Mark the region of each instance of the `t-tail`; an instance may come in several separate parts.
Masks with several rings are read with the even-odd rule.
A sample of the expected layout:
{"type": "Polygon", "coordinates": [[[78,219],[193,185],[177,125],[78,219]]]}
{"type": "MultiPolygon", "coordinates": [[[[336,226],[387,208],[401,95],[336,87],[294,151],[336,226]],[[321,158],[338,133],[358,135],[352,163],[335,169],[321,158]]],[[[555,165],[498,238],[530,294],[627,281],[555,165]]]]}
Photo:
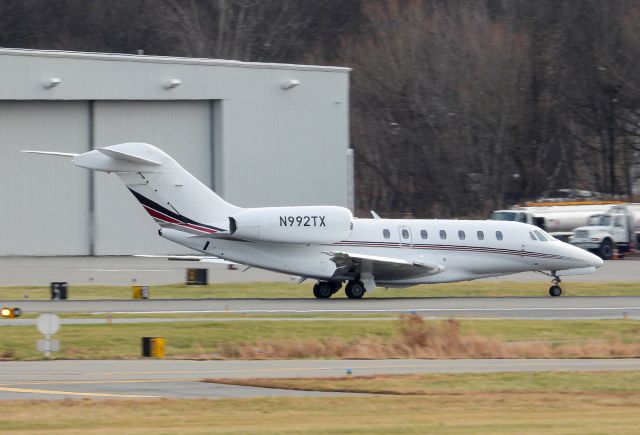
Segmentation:
{"type": "Polygon", "coordinates": [[[24,152],[72,157],[72,162],[77,166],[92,170],[116,173],[122,181],[154,220],[163,228],[172,228],[196,235],[212,235],[218,233],[229,233],[229,217],[243,210],[225,201],[181,166],[169,155],[152,145],[144,143],[124,143],[93,150],[82,154],[33,151],[24,152]]]}

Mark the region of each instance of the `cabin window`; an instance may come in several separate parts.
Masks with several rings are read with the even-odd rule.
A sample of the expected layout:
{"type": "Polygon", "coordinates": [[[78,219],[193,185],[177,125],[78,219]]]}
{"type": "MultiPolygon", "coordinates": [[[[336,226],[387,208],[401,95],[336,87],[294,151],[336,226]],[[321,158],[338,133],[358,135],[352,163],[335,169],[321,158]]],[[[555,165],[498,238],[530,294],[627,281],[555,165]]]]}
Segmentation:
{"type": "Polygon", "coordinates": [[[425,230],[421,230],[420,235],[421,233],[421,238],[424,239],[428,239],[428,232],[425,230]]]}
{"type": "Polygon", "coordinates": [[[537,240],[533,232],[529,232],[530,236],[533,241],[537,241],[537,240]]]}
{"type": "Polygon", "coordinates": [[[501,231],[496,231],[496,239],[500,241],[503,240],[503,235],[501,231]]]}
{"type": "Polygon", "coordinates": [[[465,240],[466,236],[464,231],[460,230],[459,232],[458,230],[458,236],[460,240],[465,240]]]}
{"type": "Polygon", "coordinates": [[[441,230],[439,231],[440,239],[445,240],[447,237],[446,231],[445,230],[441,230]]]}
{"type": "Polygon", "coordinates": [[[390,231],[388,229],[384,229],[383,232],[383,236],[385,239],[389,239],[390,237],[390,231]]]}
{"type": "Polygon", "coordinates": [[[547,241],[547,240],[543,234],[536,230],[534,233],[538,238],[541,241],[547,241]]]}
{"type": "Polygon", "coordinates": [[[404,239],[408,239],[409,237],[409,231],[406,229],[402,229],[401,234],[402,234],[402,238],[404,239]]]}
{"type": "Polygon", "coordinates": [[[477,239],[480,240],[484,240],[484,235],[483,231],[477,231],[477,239]]]}

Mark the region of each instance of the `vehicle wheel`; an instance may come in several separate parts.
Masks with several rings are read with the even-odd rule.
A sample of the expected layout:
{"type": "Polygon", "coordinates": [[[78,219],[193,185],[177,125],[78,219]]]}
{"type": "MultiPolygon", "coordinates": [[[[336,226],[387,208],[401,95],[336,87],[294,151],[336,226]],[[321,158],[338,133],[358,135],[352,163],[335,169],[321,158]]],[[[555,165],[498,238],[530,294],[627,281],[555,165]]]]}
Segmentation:
{"type": "Polygon", "coordinates": [[[613,245],[611,239],[607,239],[602,242],[602,243],[598,252],[598,255],[604,260],[609,260],[612,258],[613,250],[613,245]]]}
{"type": "Polygon", "coordinates": [[[557,286],[551,286],[549,290],[549,294],[553,297],[556,297],[561,295],[562,294],[562,290],[561,287],[557,286]]]}
{"type": "Polygon", "coordinates": [[[353,299],[358,299],[362,298],[366,290],[362,282],[356,281],[350,281],[347,285],[345,289],[345,293],[348,298],[353,299]]]}
{"type": "Polygon", "coordinates": [[[313,293],[316,298],[322,299],[326,299],[332,297],[333,291],[331,283],[324,281],[315,284],[313,288],[313,293]]]}
{"type": "Polygon", "coordinates": [[[334,294],[338,292],[341,288],[342,287],[342,283],[341,282],[333,281],[332,283],[331,281],[332,293],[333,294],[334,294]]]}

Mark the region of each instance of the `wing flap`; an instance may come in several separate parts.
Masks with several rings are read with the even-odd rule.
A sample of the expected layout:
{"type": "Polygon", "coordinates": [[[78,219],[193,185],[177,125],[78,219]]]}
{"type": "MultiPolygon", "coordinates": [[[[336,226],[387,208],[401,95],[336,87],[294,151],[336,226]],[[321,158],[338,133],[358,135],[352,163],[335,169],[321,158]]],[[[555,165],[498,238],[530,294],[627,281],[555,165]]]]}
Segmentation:
{"type": "Polygon", "coordinates": [[[379,256],[366,254],[342,252],[325,252],[336,265],[336,275],[341,276],[351,274],[356,274],[363,273],[371,274],[376,281],[396,280],[416,278],[437,274],[444,270],[443,266],[433,263],[416,262],[400,258],[379,256]]]}

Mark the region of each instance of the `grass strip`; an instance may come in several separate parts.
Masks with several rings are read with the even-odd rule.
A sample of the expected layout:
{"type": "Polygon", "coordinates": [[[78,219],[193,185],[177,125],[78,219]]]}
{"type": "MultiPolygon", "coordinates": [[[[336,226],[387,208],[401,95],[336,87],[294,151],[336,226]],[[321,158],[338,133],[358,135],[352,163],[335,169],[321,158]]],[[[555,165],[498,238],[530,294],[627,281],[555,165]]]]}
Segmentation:
{"type": "Polygon", "coordinates": [[[609,393],[640,394],[640,367],[638,371],[620,372],[603,371],[585,372],[519,372],[476,374],[447,374],[352,376],[329,378],[284,378],[280,379],[268,378],[242,379],[209,379],[205,382],[293,390],[404,395],[467,394],[502,393],[552,393],[556,394],[609,393]]]}
{"type": "MultiPolygon", "coordinates": [[[[390,343],[401,344],[395,356],[401,356],[400,351],[423,348],[437,344],[438,348],[452,351],[460,348],[460,340],[471,336],[474,348],[486,353],[485,357],[490,357],[494,346],[510,347],[520,346],[533,352],[543,349],[551,355],[565,349],[579,349],[586,343],[590,343],[592,353],[599,352],[598,356],[612,356],[607,352],[615,346],[640,346],[640,320],[460,320],[453,323],[446,321],[424,321],[416,318],[413,323],[405,321],[365,320],[326,322],[319,318],[305,321],[219,321],[125,324],[64,325],[53,338],[61,340],[61,351],[53,354],[53,358],[78,359],[136,358],[141,356],[140,338],[144,336],[165,337],[167,358],[243,358],[314,357],[313,353],[326,348],[333,353],[326,353],[319,357],[331,358],[350,357],[335,352],[336,348],[352,351],[356,348],[360,357],[374,357],[372,343],[379,347],[390,343]],[[282,346],[280,354],[271,356],[267,352],[275,343],[282,346]]],[[[0,359],[25,360],[41,359],[43,355],[35,350],[35,342],[43,337],[33,325],[0,327],[0,359]]]]}
{"type": "Polygon", "coordinates": [[[19,434],[47,433],[53,435],[75,433],[95,435],[118,433],[137,434],[149,433],[214,434],[413,434],[429,433],[442,434],[473,434],[482,433],[505,434],[573,434],[636,433],[640,423],[640,395],[621,393],[540,393],[484,393],[460,395],[336,397],[308,398],[304,397],[243,399],[197,400],[113,400],[3,401],[2,433],[19,434]]]}
{"type": "MultiPolygon", "coordinates": [[[[155,299],[187,299],[210,298],[216,299],[235,298],[312,298],[312,283],[306,282],[300,285],[289,282],[269,282],[265,283],[217,283],[204,286],[189,286],[182,284],[150,286],[150,298],[155,299]]],[[[548,285],[545,281],[533,282],[516,282],[489,280],[443,284],[421,285],[403,289],[377,289],[370,297],[380,298],[419,297],[494,297],[498,296],[529,297],[547,296],[548,285]]],[[[563,294],[571,296],[640,296],[640,282],[563,282],[563,294]]],[[[69,289],[68,297],[73,300],[132,299],[132,289],[128,286],[71,285],[69,289]]],[[[0,300],[49,300],[50,292],[49,287],[5,286],[0,288],[0,300]]],[[[344,292],[340,291],[333,297],[344,298],[344,292]]]]}

